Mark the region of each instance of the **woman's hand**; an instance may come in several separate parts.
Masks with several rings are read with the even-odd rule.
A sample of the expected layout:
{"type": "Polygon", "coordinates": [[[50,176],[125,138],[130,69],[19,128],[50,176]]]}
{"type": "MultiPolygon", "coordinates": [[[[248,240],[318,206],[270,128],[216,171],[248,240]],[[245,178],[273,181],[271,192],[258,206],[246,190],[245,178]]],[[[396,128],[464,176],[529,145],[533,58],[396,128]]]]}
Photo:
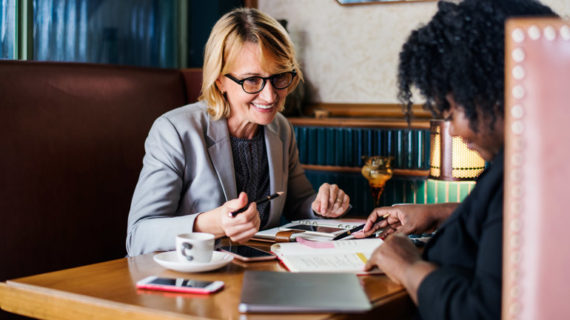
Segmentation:
{"type": "Polygon", "coordinates": [[[230,238],[233,242],[244,243],[250,239],[259,231],[260,225],[260,218],[255,202],[251,203],[247,209],[233,217],[232,212],[236,211],[248,205],[248,198],[246,192],[241,192],[238,198],[226,202],[221,206],[211,211],[205,212],[199,215],[196,219],[194,226],[194,231],[214,233],[217,237],[226,236],[230,238]]]}
{"type": "Polygon", "coordinates": [[[368,218],[362,231],[354,234],[354,238],[363,238],[368,236],[380,229],[384,229],[380,235],[381,237],[385,237],[395,232],[407,234],[433,232],[451,213],[456,208],[458,204],[454,203],[447,203],[445,204],[426,205],[416,204],[401,204],[388,207],[382,207],[374,209],[368,218]]]}
{"type": "Polygon", "coordinates": [[[255,202],[252,202],[246,210],[238,214],[234,217],[231,213],[245,207],[248,203],[247,193],[241,192],[238,198],[227,202],[222,207],[226,208],[221,216],[220,224],[226,236],[230,238],[234,242],[242,243],[247,241],[253,237],[259,230],[260,226],[260,216],[255,202]]]}
{"type": "Polygon", "coordinates": [[[395,233],[387,238],[373,253],[365,266],[365,271],[369,271],[376,267],[383,271],[390,279],[399,284],[405,286],[413,301],[417,304],[417,290],[422,280],[431,272],[438,268],[437,266],[422,259],[418,250],[406,235],[399,233],[395,233]]]}
{"type": "Polygon", "coordinates": [[[335,218],[340,216],[346,212],[349,206],[350,201],[350,197],[342,190],[335,184],[330,185],[327,183],[323,183],[320,187],[316,197],[312,204],[312,209],[318,214],[324,217],[331,218],[335,218]]]}
{"type": "Polygon", "coordinates": [[[406,235],[400,233],[396,233],[386,239],[383,244],[378,247],[373,253],[365,266],[365,271],[369,271],[375,267],[377,267],[381,270],[396,283],[401,284],[404,277],[405,269],[416,262],[421,260],[421,256],[418,250],[406,235]]]}

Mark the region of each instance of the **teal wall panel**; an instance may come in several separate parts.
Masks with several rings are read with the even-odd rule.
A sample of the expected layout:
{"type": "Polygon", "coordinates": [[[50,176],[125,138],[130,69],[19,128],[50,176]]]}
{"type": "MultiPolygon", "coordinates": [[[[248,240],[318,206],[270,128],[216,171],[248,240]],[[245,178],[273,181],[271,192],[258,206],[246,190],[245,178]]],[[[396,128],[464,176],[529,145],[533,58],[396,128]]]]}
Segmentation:
{"type": "MultiPolygon", "coordinates": [[[[301,164],[359,167],[363,165],[362,156],[381,155],[395,157],[391,165],[396,169],[429,170],[429,130],[419,129],[361,128],[350,128],[295,126],[295,132],[298,142],[301,164]]],[[[428,179],[424,177],[394,176],[386,184],[384,191],[380,199],[380,206],[388,206],[398,203],[412,203],[425,204],[448,202],[460,202],[465,198],[474,186],[475,181],[443,181],[428,179]]],[[[358,172],[346,172],[311,170],[307,170],[306,174],[316,191],[322,183],[335,183],[350,196],[353,208],[349,216],[366,216],[373,210],[374,205],[367,180],[358,172]]]]}

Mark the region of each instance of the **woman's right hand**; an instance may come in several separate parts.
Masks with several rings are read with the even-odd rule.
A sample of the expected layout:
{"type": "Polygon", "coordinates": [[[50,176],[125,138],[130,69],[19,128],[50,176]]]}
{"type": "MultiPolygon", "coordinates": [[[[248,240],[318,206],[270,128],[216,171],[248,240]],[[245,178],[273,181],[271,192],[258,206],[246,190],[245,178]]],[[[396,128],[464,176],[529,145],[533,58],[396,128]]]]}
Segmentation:
{"type": "Polygon", "coordinates": [[[247,241],[253,237],[259,230],[260,226],[260,216],[255,202],[252,202],[246,210],[232,217],[232,212],[236,211],[248,205],[248,198],[246,192],[241,192],[238,198],[226,202],[222,207],[222,212],[220,221],[220,225],[227,237],[228,237],[234,242],[242,243],[247,241]]]}
{"type": "Polygon", "coordinates": [[[375,208],[369,216],[362,231],[354,234],[354,237],[359,238],[366,237],[381,229],[384,229],[380,235],[383,238],[397,231],[405,234],[424,233],[432,232],[448,217],[458,204],[454,203],[448,203],[444,204],[427,205],[419,204],[400,204],[389,207],[385,207],[375,208]]]}
{"type": "Polygon", "coordinates": [[[195,219],[194,228],[194,232],[207,232],[215,234],[217,238],[223,236],[227,236],[234,242],[242,243],[247,241],[252,238],[254,234],[258,232],[260,227],[260,217],[255,202],[250,204],[246,210],[233,217],[232,213],[248,205],[248,198],[246,192],[241,192],[238,198],[230,200],[213,210],[201,214],[195,219]]]}

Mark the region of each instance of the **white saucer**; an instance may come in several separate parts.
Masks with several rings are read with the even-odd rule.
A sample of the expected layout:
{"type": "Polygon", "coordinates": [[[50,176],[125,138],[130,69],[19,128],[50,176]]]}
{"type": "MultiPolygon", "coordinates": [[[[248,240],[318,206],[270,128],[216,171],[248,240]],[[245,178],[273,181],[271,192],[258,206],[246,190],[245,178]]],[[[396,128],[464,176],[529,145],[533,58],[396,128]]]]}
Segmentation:
{"type": "Polygon", "coordinates": [[[208,271],[220,268],[226,265],[233,260],[233,256],[227,253],[216,251],[213,252],[212,261],[205,263],[193,263],[181,261],[178,259],[176,251],[170,251],[157,254],[153,257],[155,262],[166,268],[181,272],[199,272],[208,271]]]}

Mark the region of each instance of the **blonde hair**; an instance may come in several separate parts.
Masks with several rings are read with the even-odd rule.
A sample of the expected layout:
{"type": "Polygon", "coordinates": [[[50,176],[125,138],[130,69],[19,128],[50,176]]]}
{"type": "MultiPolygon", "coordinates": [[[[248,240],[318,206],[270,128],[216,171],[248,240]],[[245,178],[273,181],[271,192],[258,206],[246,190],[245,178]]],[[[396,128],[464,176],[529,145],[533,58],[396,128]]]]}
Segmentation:
{"type": "Polygon", "coordinates": [[[238,8],[226,14],[219,19],[214,26],[205,47],[203,70],[202,90],[199,99],[205,101],[208,106],[208,113],[216,120],[228,117],[230,113],[230,107],[224,95],[216,85],[216,81],[221,74],[227,73],[230,64],[240,53],[246,42],[258,44],[263,65],[267,61],[274,62],[278,67],[277,73],[295,70],[297,74],[287,92],[292,92],[303,78],[303,76],[296,59],[294,46],[286,30],[278,21],[266,14],[256,9],[250,8],[238,8]]]}

